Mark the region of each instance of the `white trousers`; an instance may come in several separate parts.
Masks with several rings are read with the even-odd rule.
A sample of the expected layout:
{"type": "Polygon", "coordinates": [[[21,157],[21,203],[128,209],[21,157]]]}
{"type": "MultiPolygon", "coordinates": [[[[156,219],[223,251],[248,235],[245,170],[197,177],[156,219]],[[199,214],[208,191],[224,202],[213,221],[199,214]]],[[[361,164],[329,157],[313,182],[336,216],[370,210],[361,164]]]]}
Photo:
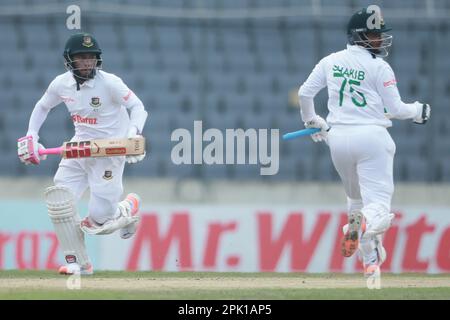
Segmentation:
{"type": "Polygon", "coordinates": [[[392,195],[394,191],[393,176],[393,162],[395,151],[395,144],[385,127],[373,125],[347,126],[342,125],[340,126],[333,126],[328,135],[328,139],[332,160],[337,171],[343,183],[348,200],[349,211],[366,207],[372,204],[382,206],[385,211],[390,212],[392,195]]]}
{"type": "Polygon", "coordinates": [[[123,192],[122,178],[125,162],[125,157],[110,157],[108,158],[63,159],[60,163],[54,178],[54,182],[56,186],[63,186],[71,190],[74,195],[76,202],[80,199],[86,189],[90,187],[90,197],[88,207],[90,217],[96,222],[102,224],[108,220],[115,217],[118,205],[123,192]]]}

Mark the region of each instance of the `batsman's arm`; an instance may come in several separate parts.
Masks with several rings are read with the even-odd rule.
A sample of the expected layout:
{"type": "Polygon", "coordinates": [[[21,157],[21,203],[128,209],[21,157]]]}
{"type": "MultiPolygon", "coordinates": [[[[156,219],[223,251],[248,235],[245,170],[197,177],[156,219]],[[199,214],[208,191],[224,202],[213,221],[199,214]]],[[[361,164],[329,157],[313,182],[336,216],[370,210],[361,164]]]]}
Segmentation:
{"type": "Polygon", "coordinates": [[[142,133],[148,114],[143,105],[141,101],[136,97],[137,101],[136,100],[137,103],[129,107],[130,113],[130,125],[128,133],[128,137],[131,137],[137,134],[139,135],[142,133]]]}
{"type": "Polygon", "coordinates": [[[40,138],[38,134],[41,127],[44,122],[45,121],[50,110],[62,102],[62,98],[57,94],[57,82],[55,78],[50,84],[48,88],[44,94],[36,104],[34,108],[30,117],[28,129],[27,136],[30,135],[37,139],[40,138]]]}
{"type": "Polygon", "coordinates": [[[314,102],[313,97],[311,97],[305,96],[300,94],[300,89],[299,91],[299,101],[301,116],[301,118],[305,123],[315,118],[317,115],[315,111],[314,102]]]}
{"type": "Polygon", "coordinates": [[[314,98],[320,90],[322,90],[327,84],[325,67],[327,62],[327,57],[325,57],[316,65],[311,73],[308,77],[306,81],[300,86],[298,93],[301,118],[303,122],[307,122],[312,120],[317,116],[315,111],[314,102],[314,98]]]}
{"type": "Polygon", "coordinates": [[[29,124],[27,134],[27,136],[33,136],[34,139],[38,140],[39,138],[39,131],[42,125],[46,119],[50,109],[44,108],[46,107],[42,104],[38,102],[35,106],[33,110],[29,120],[29,124]]]}
{"type": "Polygon", "coordinates": [[[117,76],[113,76],[110,83],[110,91],[115,101],[124,106],[129,110],[130,114],[130,124],[128,133],[128,137],[139,135],[142,133],[148,115],[142,102],[130,88],[117,76]]]}
{"type": "Polygon", "coordinates": [[[401,120],[412,119],[417,123],[423,124],[427,121],[430,115],[430,109],[429,105],[423,104],[418,102],[412,103],[404,103],[401,99],[400,93],[399,93],[395,76],[393,71],[387,63],[384,64],[379,73],[377,80],[377,90],[382,100],[387,112],[387,117],[401,120]]]}
{"type": "MultiPolygon", "coordinates": [[[[127,138],[135,138],[142,137],[143,130],[148,114],[141,100],[135,95],[133,91],[128,88],[122,80],[118,77],[114,76],[111,82],[111,92],[115,101],[126,107],[129,112],[130,121],[128,130],[127,131],[127,138]]],[[[146,154],[144,150],[143,154],[137,155],[127,155],[126,160],[129,163],[136,163],[143,160],[146,154]]]]}
{"type": "Polygon", "coordinates": [[[39,137],[39,131],[50,110],[63,100],[56,94],[55,88],[56,86],[55,79],[49,86],[46,92],[36,104],[33,110],[29,120],[28,130],[26,135],[18,139],[18,156],[21,162],[25,164],[39,164],[41,160],[44,160],[47,156],[39,154],[39,151],[45,147],[38,143],[39,137]]]}

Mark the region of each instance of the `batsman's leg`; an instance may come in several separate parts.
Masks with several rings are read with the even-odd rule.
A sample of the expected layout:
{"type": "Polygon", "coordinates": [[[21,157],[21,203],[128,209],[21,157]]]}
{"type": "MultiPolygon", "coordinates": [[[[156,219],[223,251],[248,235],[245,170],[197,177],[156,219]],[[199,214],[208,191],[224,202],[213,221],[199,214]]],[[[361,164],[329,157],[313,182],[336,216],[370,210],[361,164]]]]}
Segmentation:
{"type": "Polygon", "coordinates": [[[360,233],[362,233],[362,229],[360,230],[363,224],[361,210],[363,208],[363,204],[362,199],[354,199],[347,197],[348,215],[348,223],[343,226],[343,233],[344,235],[341,241],[341,252],[343,256],[348,257],[352,256],[357,249],[360,236],[360,233]]]}
{"type": "Polygon", "coordinates": [[[342,227],[344,235],[341,241],[341,252],[344,257],[351,257],[356,252],[360,240],[365,231],[366,226],[364,216],[362,212],[363,202],[360,196],[360,192],[358,180],[355,169],[349,166],[342,168],[341,164],[340,170],[346,172],[346,176],[342,175],[342,179],[347,195],[348,219],[348,223],[342,227]]]}
{"type": "Polygon", "coordinates": [[[384,233],[391,225],[394,215],[390,212],[392,195],[394,191],[393,174],[393,162],[395,151],[395,144],[385,128],[379,128],[379,134],[374,135],[378,138],[371,141],[372,148],[367,149],[364,157],[358,162],[358,172],[361,194],[365,206],[361,210],[366,220],[366,236],[373,236],[384,233]]]}
{"type": "Polygon", "coordinates": [[[341,252],[344,257],[351,257],[358,248],[360,239],[364,233],[366,228],[365,224],[365,220],[363,215],[360,210],[355,210],[350,212],[348,216],[348,224],[344,228],[344,236],[341,243],[341,252]]]}
{"type": "Polygon", "coordinates": [[[95,235],[108,234],[120,229],[125,229],[121,232],[121,236],[126,238],[131,236],[136,231],[136,224],[139,220],[138,212],[140,200],[139,196],[132,194],[128,195],[124,201],[119,201],[123,192],[122,180],[122,176],[124,168],[125,160],[120,158],[106,158],[96,160],[92,167],[89,168],[89,183],[91,191],[91,196],[89,202],[89,216],[81,222],[81,227],[84,232],[95,235]]]}
{"type": "Polygon", "coordinates": [[[389,227],[393,216],[390,212],[390,205],[393,192],[393,159],[395,151],[395,145],[386,129],[378,126],[363,126],[351,129],[343,128],[334,128],[330,131],[328,139],[333,162],[343,182],[347,196],[352,199],[362,199],[364,206],[352,212],[349,217],[349,224],[346,229],[344,238],[342,242],[342,252],[344,256],[349,257],[355,252],[362,237],[369,237],[385,232],[389,227]]]}
{"type": "Polygon", "coordinates": [[[117,204],[117,208],[115,213],[105,220],[96,219],[96,215],[91,212],[90,216],[85,218],[81,223],[81,229],[85,232],[92,235],[100,235],[112,233],[120,229],[122,238],[126,239],[132,236],[135,232],[140,218],[138,214],[141,199],[137,194],[131,193],[122,201],[117,204]]]}
{"type": "Polygon", "coordinates": [[[360,247],[361,254],[364,270],[364,275],[367,277],[378,276],[382,273],[380,267],[387,258],[387,254],[385,249],[382,244],[382,235],[381,234],[371,237],[364,238],[361,240],[360,247]]]}
{"type": "Polygon", "coordinates": [[[84,235],[79,226],[80,219],[76,211],[73,194],[68,188],[59,186],[54,186],[46,189],[45,194],[48,211],[51,220],[54,226],[56,234],[65,258],[67,265],[60,268],[60,273],[65,274],[72,274],[79,272],[84,275],[88,275],[93,274],[93,268],[89,259],[84,241],[84,235]]]}
{"type": "MultiPolygon", "coordinates": [[[[129,193],[123,202],[119,203],[119,209],[121,205],[126,209],[129,208],[130,214],[133,217],[139,217],[139,211],[141,200],[140,198],[137,194],[133,193],[129,193]]],[[[126,226],[120,229],[120,234],[121,238],[126,239],[130,238],[136,231],[139,219],[135,222],[133,222],[126,226]]]]}

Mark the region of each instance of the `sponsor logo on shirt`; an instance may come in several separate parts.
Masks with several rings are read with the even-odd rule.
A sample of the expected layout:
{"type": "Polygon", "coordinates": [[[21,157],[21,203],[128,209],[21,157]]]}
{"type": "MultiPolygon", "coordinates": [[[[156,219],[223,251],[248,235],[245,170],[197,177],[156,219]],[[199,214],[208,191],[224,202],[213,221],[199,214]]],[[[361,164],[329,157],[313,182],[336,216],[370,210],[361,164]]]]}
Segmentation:
{"type": "Polygon", "coordinates": [[[126,96],[123,97],[123,98],[126,102],[130,97],[132,93],[132,92],[130,89],[126,96]]]}
{"type": "Polygon", "coordinates": [[[396,79],[394,79],[384,82],[383,83],[384,87],[387,87],[396,85],[397,82],[396,79]]]}
{"type": "Polygon", "coordinates": [[[97,118],[82,117],[78,115],[72,115],[72,119],[74,123],[80,123],[91,124],[96,125],[97,123],[97,118]]]}
{"type": "Polygon", "coordinates": [[[65,103],[71,102],[75,102],[76,101],[72,98],[67,96],[61,96],[62,101],[65,103]]]}

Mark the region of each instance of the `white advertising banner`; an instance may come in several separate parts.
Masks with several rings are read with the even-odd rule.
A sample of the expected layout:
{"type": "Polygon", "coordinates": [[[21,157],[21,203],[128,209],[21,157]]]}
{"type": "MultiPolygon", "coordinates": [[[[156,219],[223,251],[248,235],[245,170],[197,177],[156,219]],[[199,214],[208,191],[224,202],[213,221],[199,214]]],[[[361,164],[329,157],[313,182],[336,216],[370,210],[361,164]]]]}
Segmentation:
{"type": "MultiPolygon", "coordinates": [[[[358,272],[361,266],[356,257],[343,258],[340,253],[341,228],[346,222],[345,208],[335,206],[254,206],[193,205],[175,206],[144,206],[138,232],[131,238],[123,241],[118,234],[107,236],[87,236],[89,253],[97,270],[130,270],[261,272],[358,272]]],[[[404,207],[396,210],[396,220],[384,237],[384,245],[388,253],[388,258],[382,269],[386,272],[424,272],[433,273],[450,272],[450,208],[443,207],[413,208],[404,207]]],[[[17,209],[9,202],[0,226],[0,269],[55,269],[62,259],[53,230],[43,204],[21,203],[17,209]]]]}

